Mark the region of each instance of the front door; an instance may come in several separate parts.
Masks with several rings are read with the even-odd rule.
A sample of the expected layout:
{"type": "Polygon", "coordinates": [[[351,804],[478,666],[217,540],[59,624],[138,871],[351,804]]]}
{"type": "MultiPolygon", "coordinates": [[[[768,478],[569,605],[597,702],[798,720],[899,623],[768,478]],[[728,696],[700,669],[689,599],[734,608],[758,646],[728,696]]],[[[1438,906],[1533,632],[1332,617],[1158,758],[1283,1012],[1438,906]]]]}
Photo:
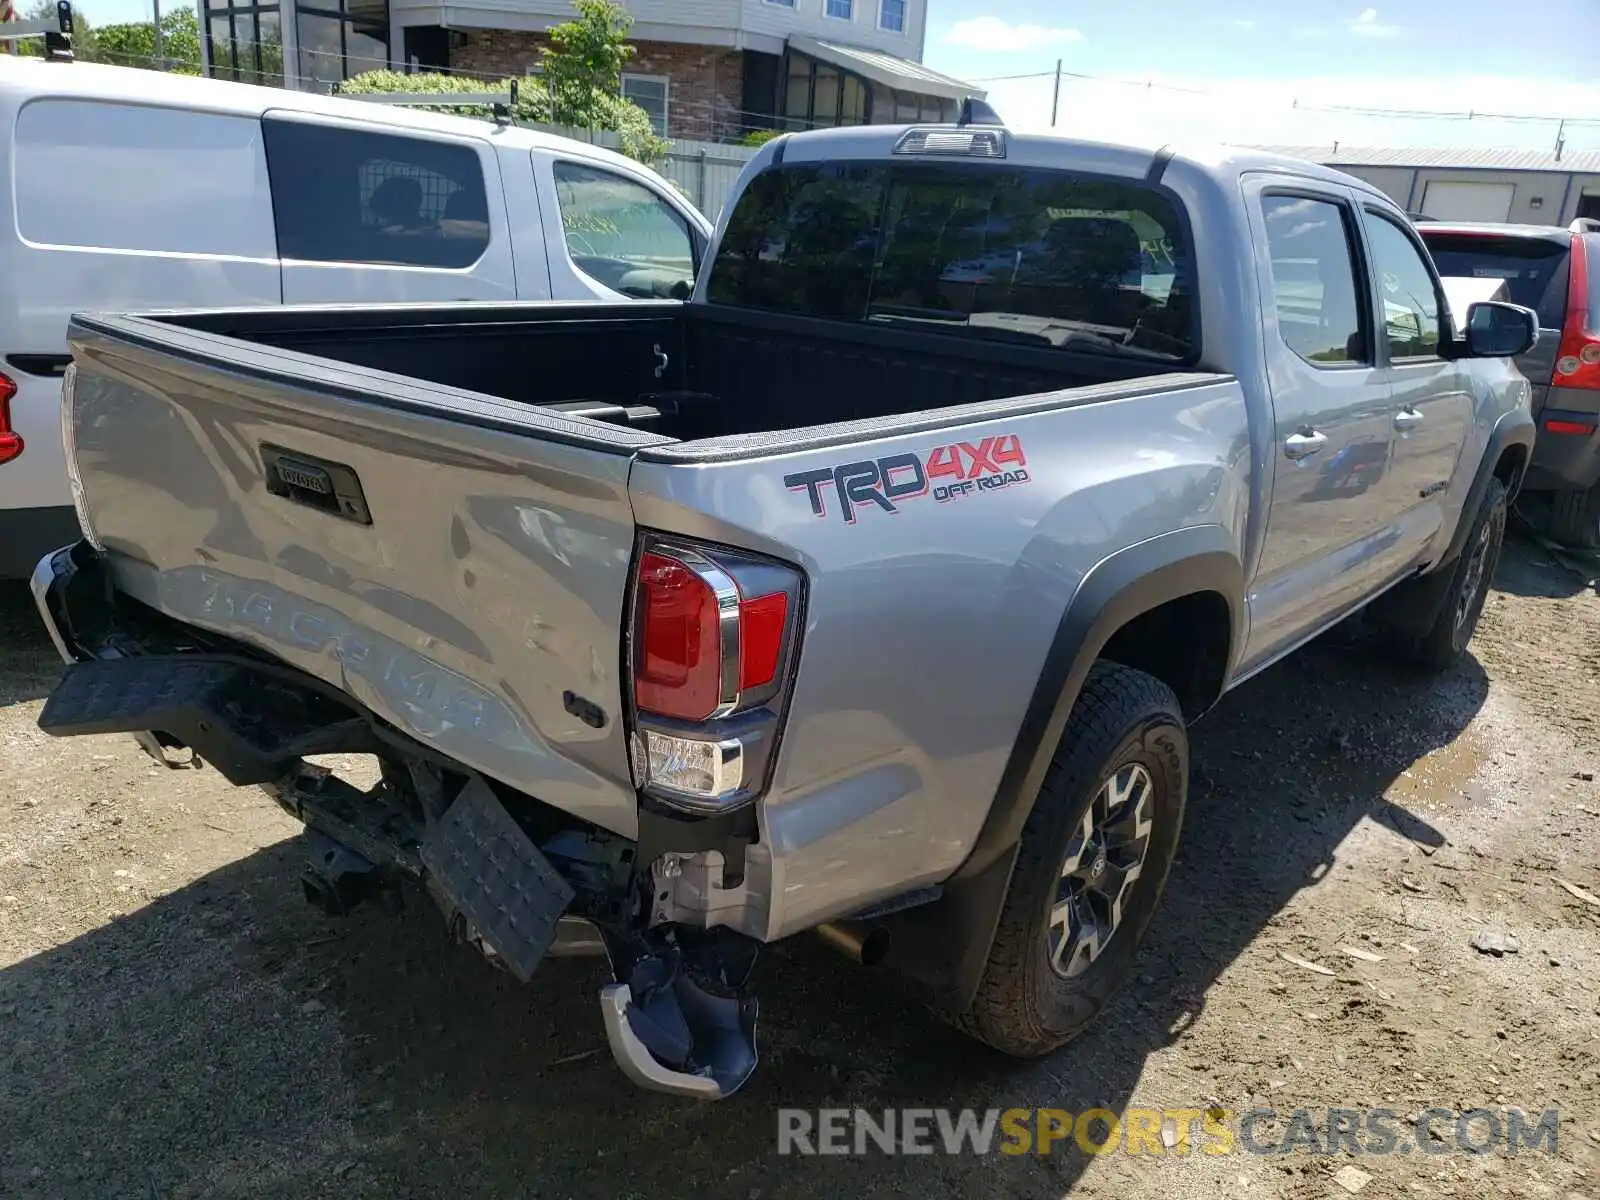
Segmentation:
{"type": "Polygon", "coordinates": [[[1250,597],[1251,629],[1243,669],[1249,670],[1310,635],[1369,593],[1394,566],[1396,532],[1392,506],[1385,500],[1385,478],[1390,468],[1392,403],[1389,382],[1374,353],[1371,310],[1358,213],[1351,193],[1341,188],[1257,181],[1246,187],[1256,244],[1268,248],[1256,265],[1264,319],[1265,361],[1275,415],[1271,494],[1265,542],[1250,597]]]}
{"type": "Polygon", "coordinates": [[[1378,310],[1383,314],[1378,349],[1392,393],[1393,465],[1381,491],[1389,507],[1401,517],[1406,548],[1416,554],[1436,534],[1445,518],[1444,508],[1472,420],[1472,399],[1460,365],[1440,357],[1443,303],[1441,287],[1417,238],[1389,216],[1370,208],[1363,210],[1363,222],[1371,257],[1378,310]]]}

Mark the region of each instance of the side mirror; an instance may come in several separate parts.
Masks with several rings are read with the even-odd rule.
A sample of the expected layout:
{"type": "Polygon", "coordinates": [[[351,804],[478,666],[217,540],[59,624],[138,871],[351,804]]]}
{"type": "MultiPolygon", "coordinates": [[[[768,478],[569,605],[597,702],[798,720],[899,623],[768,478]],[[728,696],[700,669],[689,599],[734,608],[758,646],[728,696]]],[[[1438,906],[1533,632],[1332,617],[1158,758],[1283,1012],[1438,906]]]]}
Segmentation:
{"type": "Polygon", "coordinates": [[[1522,306],[1496,301],[1484,301],[1471,304],[1467,311],[1464,357],[1513,357],[1523,354],[1533,346],[1538,336],[1538,319],[1534,311],[1522,306]]]}

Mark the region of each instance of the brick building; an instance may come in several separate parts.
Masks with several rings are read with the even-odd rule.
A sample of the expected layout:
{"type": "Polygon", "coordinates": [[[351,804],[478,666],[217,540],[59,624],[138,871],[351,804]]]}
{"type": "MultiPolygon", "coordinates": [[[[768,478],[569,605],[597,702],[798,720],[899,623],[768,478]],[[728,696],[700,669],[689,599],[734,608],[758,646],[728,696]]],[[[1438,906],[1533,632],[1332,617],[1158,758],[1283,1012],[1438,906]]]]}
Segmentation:
{"type": "MultiPolygon", "coordinates": [[[[650,113],[658,130],[676,137],[721,139],[752,130],[950,119],[967,96],[983,97],[981,90],[923,67],[927,0],[624,0],[636,21],[629,39],[638,49],[623,78],[623,93],[650,113]]],[[[443,70],[498,76],[523,74],[537,67],[547,30],[575,15],[565,0],[209,0],[199,0],[207,68],[211,74],[322,90],[352,75],[386,65],[403,70],[443,70]]]]}

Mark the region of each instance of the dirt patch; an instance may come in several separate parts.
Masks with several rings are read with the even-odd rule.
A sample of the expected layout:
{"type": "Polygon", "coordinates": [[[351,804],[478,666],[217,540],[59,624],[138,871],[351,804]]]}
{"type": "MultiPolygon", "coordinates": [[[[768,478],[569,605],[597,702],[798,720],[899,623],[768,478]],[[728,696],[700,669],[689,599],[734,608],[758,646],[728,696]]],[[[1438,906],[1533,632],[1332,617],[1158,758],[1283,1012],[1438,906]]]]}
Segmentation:
{"type": "Polygon", "coordinates": [[[1038,1064],[1006,1061],[942,1026],[897,992],[801,938],[763,958],[762,1067],[748,1089],[723,1106],[694,1106],[630,1090],[608,1060],[595,1006],[600,970],[583,962],[549,963],[536,990],[522,988],[447,941],[428,907],[328,922],[299,899],[293,825],[255,792],[230,790],[211,772],[164,772],[122,737],[52,741],[33,725],[56,668],[23,589],[0,590],[0,1196],[373,1196],[831,1197],[836,1195],[1182,1197],[1440,1196],[1600,1198],[1600,910],[1556,881],[1600,893],[1600,604],[1592,580],[1527,543],[1510,546],[1469,663],[1433,681],[1384,665],[1357,636],[1328,637],[1234,693],[1195,730],[1196,779],[1182,854],[1138,968],[1139,977],[1088,1036],[1038,1064]],[[1276,1111],[1255,1133],[1266,1144],[1282,1139],[1297,1108],[1313,1113],[1325,1143],[1327,1108],[1561,1110],[1556,1154],[1235,1154],[1089,1155],[1065,1141],[1049,1156],[781,1158],[775,1151],[779,1107],[1130,1107],[1276,1111]],[[1520,951],[1495,958],[1468,945],[1481,929],[1515,935],[1520,951]]]}

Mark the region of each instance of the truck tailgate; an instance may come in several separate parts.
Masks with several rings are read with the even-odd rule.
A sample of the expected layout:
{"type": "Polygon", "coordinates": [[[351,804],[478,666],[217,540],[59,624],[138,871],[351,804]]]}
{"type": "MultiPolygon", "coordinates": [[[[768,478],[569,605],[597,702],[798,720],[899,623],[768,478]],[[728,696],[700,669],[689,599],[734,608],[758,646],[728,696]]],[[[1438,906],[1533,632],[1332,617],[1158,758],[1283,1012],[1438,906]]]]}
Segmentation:
{"type": "Polygon", "coordinates": [[[137,318],[75,319],[69,337],[75,359],[67,399],[85,509],[121,591],[177,619],[249,643],[338,687],[399,728],[461,762],[626,837],[637,834],[636,798],[629,771],[620,680],[625,597],[635,535],[626,482],[633,451],[665,439],[595,422],[566,420],[534,407],[313,359],[137,318]]]}

